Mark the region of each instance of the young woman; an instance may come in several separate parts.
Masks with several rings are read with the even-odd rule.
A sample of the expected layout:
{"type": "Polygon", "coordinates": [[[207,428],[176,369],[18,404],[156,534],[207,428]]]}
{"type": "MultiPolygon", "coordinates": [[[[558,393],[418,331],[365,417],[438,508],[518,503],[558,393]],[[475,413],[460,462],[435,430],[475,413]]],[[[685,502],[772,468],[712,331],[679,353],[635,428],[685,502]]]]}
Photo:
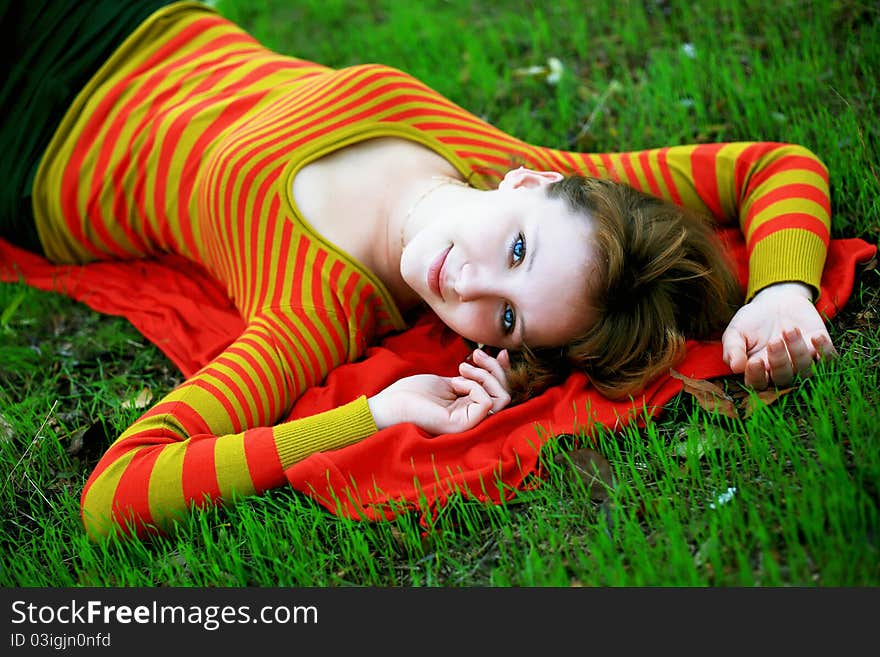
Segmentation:
{"type": "Polygon", "coordinates": [[[313,453],[341,448],[395,423],[413,422],[432,434],[463,432],[524,396],[536,394],[578,367],[609,397],[629,396],[678,361],[686,338],[723,332],[724,359],[750,386],[787,385],[796,375],[808,375],[814,358],[835,354],[826,328],[814,306],[829,236],[828,172],[814,155],[800,146],[760,142],[683,146],[620,154],[580,154],[527,144],[490,126],[401,71],[374,64],[337,70],[273,53],[207,6],[191,3],[100,3],[35,8],[40,21],[7,11],[3,32],[16,34],[25,57],[10,71],[2,100],[10,120],[2,134],[9,184],[2,211],[5,237],[62,264],[175,252],[201,265],[224,284],[247,328],[224,352],[153,406],[112,444],[82,491],[83,520],[90,535],[101,536],[117,528],[142,533],[164,528],[186,507],[285,485],[284,469],[313,453]],[[453,331],[479,346],[457,376],[417,375],[401,379],[377,394],[312,417],[283,422],[294,401],[335,367],[359,358],[378,337],[406,328],[406,314],[427,306],[453,331]],[[748,288],[743,296],[706,217],[740,223],[750,249],[748,288]]]}

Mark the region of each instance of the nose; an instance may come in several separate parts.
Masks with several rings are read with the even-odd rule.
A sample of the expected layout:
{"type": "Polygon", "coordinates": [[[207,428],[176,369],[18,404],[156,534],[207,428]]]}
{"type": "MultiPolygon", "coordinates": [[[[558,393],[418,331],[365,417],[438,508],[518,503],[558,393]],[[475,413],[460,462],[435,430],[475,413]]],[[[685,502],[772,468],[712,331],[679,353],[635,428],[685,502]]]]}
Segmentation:
{"type": "Polygon", "coordinates": [[[485,268],[477,266],[471,263],[466,263],[461,269],[458,277],[453,286],[455,292],[462,302],[473,301],[485,296],[498,294],[497,286],[485,268]]]}

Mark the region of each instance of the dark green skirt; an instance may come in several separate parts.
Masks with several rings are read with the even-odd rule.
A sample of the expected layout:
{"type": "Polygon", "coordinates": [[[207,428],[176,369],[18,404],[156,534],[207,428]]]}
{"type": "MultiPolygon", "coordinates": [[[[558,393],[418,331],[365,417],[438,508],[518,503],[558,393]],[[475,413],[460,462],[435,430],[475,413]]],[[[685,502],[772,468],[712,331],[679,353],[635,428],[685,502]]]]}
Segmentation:
{"type": "Polygon", "coordinates": [[[0,0],[0,47],[3,51],[0,85],[0,215],[0,236],[37,252],[42,252],[35,229],[31,201],[31,191],[35,174],[47,145],[65,112],[80,90],[121,43],[139,24],[160,7],[170,3],[166,0],[98,0],[88,1],[66,0],[0,0]]]}

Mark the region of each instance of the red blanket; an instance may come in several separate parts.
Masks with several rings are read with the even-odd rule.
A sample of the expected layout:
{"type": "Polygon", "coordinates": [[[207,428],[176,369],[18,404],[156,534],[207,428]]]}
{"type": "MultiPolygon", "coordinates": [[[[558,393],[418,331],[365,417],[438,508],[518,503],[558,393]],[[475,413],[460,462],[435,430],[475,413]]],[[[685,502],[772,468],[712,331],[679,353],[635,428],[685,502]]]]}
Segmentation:
{"type": "MultiPolygon", "coordinates": [[[[571,375],[566,382],[529,401],[492,416],[468,433],[431,437],[411,425],[394,426],[347,448],[312,456],[286,470],[290,483],[335,513],[354,518],[390,517],[406,508],[435,509],[455,492],[494,502],[510,498],[538,468],[539,451],[546,442],[561,433],[576,433],[595,422],[611,427],[655,415],[683,386],[679,379],[664,376],[633,402],[612,402],[599,395],[582,375],[571,375]]],[[[79,266],[55,266],[0,239],[0,281],[22,280],[37,288],[62,292],[102,313],[124,316],[188,376],[221,351],[242,329],[244,324],[219,285],[197,266],[175,255],[147,261],[105,262],[79,266]]],[[[411,329],[388,338],[369,350],[363,360],[336,368],[322,386],[309,390],[296,404],[290,417],[302,417],[337,406],[363,394],[371,395],[402,375],[427,372],[452,375],[468,353],[465,343],[427,313],[411,329]]],[[[858,263],[871,259],[877,247],[859,239],[836,239],[830,245],[818,308],[831,319],[851,295],[858,263]]],[[[728,374],[718,342],[689,342],[685,361],[676,369],[686,376],[704,379],[728,374]]],[[[729,229],[722,234],[740,268],[740,279],[745,280],[745,249],[739,230],[729,229]]]]}

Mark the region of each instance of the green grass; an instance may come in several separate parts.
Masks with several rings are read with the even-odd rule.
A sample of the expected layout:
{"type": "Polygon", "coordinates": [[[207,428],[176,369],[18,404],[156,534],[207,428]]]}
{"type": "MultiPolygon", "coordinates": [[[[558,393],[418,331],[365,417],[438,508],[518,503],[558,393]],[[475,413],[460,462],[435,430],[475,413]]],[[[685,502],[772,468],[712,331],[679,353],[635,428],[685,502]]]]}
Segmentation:
{"type": "MultiPolygon", "coordinates": [[[[0,499],[2,510],[0,583],[7,586],[645,586],[875,586],[880,584],[880,381],[880,276],[875,268],[860,276],[851,301],[830,326],[841,356],[789,394],[736,420],[704,411],[685,394],[674,399],[660,418],[613,433],[598,429],[593,447],[609,462],[614,482],[605,488],[588,488],[569,463],[569,449],[587,444],[583,437],[562,436],[547,447],[543,483],[496,507],[456,497],[430,521],[410,512],[388,522],[355,522],[339,518],[293,490],[284,489],[231,506],[195,513],[173,534],[150,541],[89,543],[79,521],[80,488],[109,440],[140,413],[131,403],[145,387],[157,398],[181,379],[171,363],[122,319],[98,315],[80,304],[16,284],[0,285],[0,499]]],[[[589,2],[445,2],[225,1],[217,5],[274,50],[337,66],[377,60],[407,70],[502,129],[535,143],[569,149],[617,151],[699,141],[760,139],[799,142],[818,153],[831,170],[834,237],[859,236],[875,244],[880,236],[877,75],[880,71],[880,12],[870,3],[851,2],[589,2]],[[557,84],[519,71],[544,64],[554,56],[564,65],[557,84]]],[[[734,379],[722,382],[732,394],[741,391],[734,379]]]]}

